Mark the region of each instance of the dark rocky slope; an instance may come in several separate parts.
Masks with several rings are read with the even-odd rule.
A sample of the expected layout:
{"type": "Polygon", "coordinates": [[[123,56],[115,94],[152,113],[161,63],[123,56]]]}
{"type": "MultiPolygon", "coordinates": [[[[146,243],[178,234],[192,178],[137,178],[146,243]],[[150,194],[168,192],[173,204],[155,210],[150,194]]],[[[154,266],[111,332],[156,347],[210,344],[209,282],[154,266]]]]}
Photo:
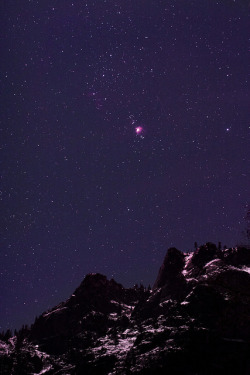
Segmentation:
{"type": "Polygon", "coordinates": [[[152,291],[147,291],[142,288],[124,289],[122,285],[99,274],[88,274],[81,284],[67,301],[44,313],[38,318],[30,329],[23,330],[13,337],[0,342],[0,374],[16,375],[27,374],[45,375],[64,374],[86,375],[105,374],[171,374],[200,375],[233,374],[250,375],[250,251],[244,248],[220,250],[214,245],[209,243],[191,254],[184,254],[174,248],[169,249],[160,270],[152,291]]]}

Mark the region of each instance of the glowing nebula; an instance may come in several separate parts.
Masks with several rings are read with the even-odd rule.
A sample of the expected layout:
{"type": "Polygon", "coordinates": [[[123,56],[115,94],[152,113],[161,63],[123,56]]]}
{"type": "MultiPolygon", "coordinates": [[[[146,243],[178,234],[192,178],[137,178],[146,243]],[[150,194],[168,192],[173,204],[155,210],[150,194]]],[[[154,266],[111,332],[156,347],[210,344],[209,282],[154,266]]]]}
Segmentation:
{"type": "Polygon", "coordinates": [[[139,126],[135,128],[136,134],[138,134],[138,135],[142,133],[143,129],[141,126],[139,126]]]}

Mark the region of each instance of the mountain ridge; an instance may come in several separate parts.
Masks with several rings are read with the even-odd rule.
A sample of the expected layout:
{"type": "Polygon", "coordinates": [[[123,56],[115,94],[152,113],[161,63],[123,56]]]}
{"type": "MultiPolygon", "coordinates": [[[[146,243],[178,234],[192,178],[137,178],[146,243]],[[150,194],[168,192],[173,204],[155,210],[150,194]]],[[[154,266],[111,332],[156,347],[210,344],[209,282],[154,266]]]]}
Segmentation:
{"type": "Polygon", "coordinates": [[[178,374],[193,375],[236,374],[249,375],[250,371],[249,353],[250,349],[250,251],[243,247],[222,250],[210,242],[191,253],[183,253],[175,248],[168,249],[152,290],[143,287],[125,288],[113,279],[109,280],[104,275],[97,273],[88,274],[67,300],[40,315],[31,327],[23,329],[14,336],[0,340],[0,373],[13,375],[30,374],[34,375],[75,374],[99,375],[152,374],[178,374]]]}

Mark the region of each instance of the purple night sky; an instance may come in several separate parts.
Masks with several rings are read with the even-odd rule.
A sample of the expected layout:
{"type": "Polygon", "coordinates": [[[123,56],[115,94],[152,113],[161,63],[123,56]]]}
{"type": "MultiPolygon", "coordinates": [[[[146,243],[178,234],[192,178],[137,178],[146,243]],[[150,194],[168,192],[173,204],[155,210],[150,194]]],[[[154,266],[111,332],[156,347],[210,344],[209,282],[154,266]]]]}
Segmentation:
{"type": "Polygon", "coordinates": [[[70,0],[10,0],[1,5],[1,85],[2,89],[1,134],[1,161],[2,239],[0,255],[0,330],[32,323],[36,315],[66,299],[89,272],[100,272],[129,287],[136,283],[153,284],[168,247],[174,246],[184,251],[193,249],[195,240],[199,245],[208,241],[234,246],[240,241],[249,197],[249,131],[247,38],[249,27],[247,16],[249,9],[245,0],[70,0]]]}

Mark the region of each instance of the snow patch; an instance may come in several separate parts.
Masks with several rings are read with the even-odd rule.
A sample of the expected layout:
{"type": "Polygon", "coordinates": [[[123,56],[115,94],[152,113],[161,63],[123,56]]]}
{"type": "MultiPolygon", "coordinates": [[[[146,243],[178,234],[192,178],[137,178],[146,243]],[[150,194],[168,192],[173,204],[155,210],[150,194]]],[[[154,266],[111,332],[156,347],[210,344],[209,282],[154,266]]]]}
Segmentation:
{"type": "Polygon", "coordinates": [[[250,267],[245,266],[241,268],[241,270],[250,274],[250,267]]]}
{"type": "Polygon", "coordinates": [[[148,332],[153,334],[157,333],[164,332],[165,329],[163,327],[155,328],[151,327],[153,326],[149,326],[145,327],[145,332],[148,332]]]}
{"type": "Polygon", "coordinates": [[[118,319],[118,314],[116,313],[110,313],[109,315],[109,319],[115,321],[119,320],[118,319]]]}
{"type": "Polygon", "coordinates": [[[217,267],[222,263],[222,260],[218,258],[214,259],[207,263],[204,267],[205,268],[212,267],[210,266],[217,267]]]}
{"type": "Polygon", "coordinates": [[[2,341],[0,341],[0,352],[1,354],[5,354],[8,355],[9,351],[9,345],[2,341]]]}
{"type": "Polygon", "coordinates": [[[136,337],[130,337],[122,338],[121,335],[117,335],[117,339],[112,340],[109,335],[99,339],[99,343],[100,345],[92,349],[95,354],[101,355],[104,354],[107,355],[115,355],[118,357],[123,357],[130,349],[133,345],[136,339],[136,337]]]}
{"type": "Polygon", "coordinates": [[[47,366],[42,370],[38,373],[34,373],[33,375],[40,375],[45,374],[52,369],[52,365],[49,365],[47,366]]]}
{"type": "Polygon", "coordinates": [[[161,307],[163,307],[170,304],[170,305],[175,302],[171,299],[167,299],[169,300],[162,301],[159,305],[161,307]]]}
{"type": "Polygon", "coordinates": [[[188,271],[187,269],[189,266],[192,260],[192,258],[194,254],[195,253],[190,253],[189,255],[185,256],[185,265],[182,272],[183,276],[187,276],[189,274],[190,270],[188,271]]]}
{"type": "Polygon", "coordinates": [[[43,317],[47,317],[53,314],[57,313],[57,314],[62,312],[64,310],[69,308],[66,307],[63,307],[59,308],[55,310],[49,311],[51,312],[45,313],[44,312],[43,317]]]}

